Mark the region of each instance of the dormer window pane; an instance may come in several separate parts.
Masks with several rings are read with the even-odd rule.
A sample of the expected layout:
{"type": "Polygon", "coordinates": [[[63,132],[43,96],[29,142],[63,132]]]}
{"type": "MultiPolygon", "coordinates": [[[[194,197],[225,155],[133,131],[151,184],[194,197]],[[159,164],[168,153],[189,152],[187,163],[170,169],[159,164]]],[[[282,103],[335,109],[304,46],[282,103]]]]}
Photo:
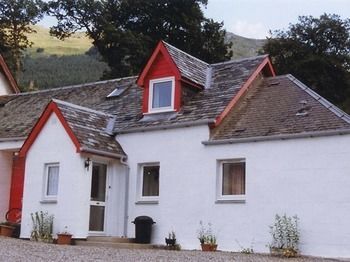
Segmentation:
{"type": "Polygon", "coordinates": [[[154,83],[153,88],[153,95],[152,108],[158,108],[167,107],[171,107],[172,91],[172,81],[166,81],[164,82],[154,83]]]}
{"type": "Polygon", "coordinates": [[[149,98],[148,102],[149,108],[149,113],[154,113],[167,112],[174,111],[174,106],[175,84],[175,77],[163,77],[165,78],[152,79],[150,80],[149,89],[149,98]]]}

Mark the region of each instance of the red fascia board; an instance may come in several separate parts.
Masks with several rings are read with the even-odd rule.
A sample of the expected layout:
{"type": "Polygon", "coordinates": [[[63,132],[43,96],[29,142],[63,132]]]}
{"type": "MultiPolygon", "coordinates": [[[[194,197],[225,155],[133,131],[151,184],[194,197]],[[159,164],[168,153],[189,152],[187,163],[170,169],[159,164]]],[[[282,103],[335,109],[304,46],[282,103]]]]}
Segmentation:
{"type": "Polygon", "coordinates": [[[144,86],[144,82],[146,77],[158,54],[161,53],[169,64],[172,70],[175,74],[175,79],[179,79],[182,77],[181,76],[180,72],[172,58],[164,45],[165,44],[161,41],[160,40],[156,47],[146,65],[143,69],[137,80],[137,85],[141,87],[144,86]]]}
{"type": "Polygon", "coordinates": [[[275,76],[275,72],[273,68],[272,64],[269,58],[270,57],[266,57],[248,79],[242,86],[239,91],[230,102],[223,111],[216,119],[215,123],[213,127],[217,127],[236,104],[239,100],[245,93],[248,89],[249,87],[259,74],[265,68],[270,76],[275,76]]]}
{"type": "Polygon", "coordinates": [[[46,108],[33,128],[20,150],[19,155],[21,157],[25,157],[30,148],[36,139],[52,114],[55,113],[58,118],[69,136],[71,139],[76,148],[77,153],[80,153],[80,149],[81,147],[79,142],[60,110],[55,102],[51,101],[46,108]]]}
{"type": "Polygon", "coordinates": [[[1,54],[0,55],[0,64],[6,77],[8,80],[12,89],[15,93],[16,94],[20,93],[20,91],[14,78],[5,61],[1,54]]]}

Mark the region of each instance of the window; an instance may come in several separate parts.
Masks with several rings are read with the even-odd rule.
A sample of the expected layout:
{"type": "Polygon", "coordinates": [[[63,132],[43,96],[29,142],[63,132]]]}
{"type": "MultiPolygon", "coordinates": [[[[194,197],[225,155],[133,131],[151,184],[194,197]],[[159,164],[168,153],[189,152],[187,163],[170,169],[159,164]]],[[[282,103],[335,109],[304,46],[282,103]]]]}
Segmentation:
{"type": "Polygon", "coordinates": [[[57,196],[58,192],[59,172],[59,164],[46,164],[45,167],[45,175],[44,194],[44,199],[47,200],[55,200],[57,196]]]}
{"type": "Polygon", "coordinates": [[[174,110],[174,81],[175,83],[174,77],[170,77],[168,78],[164,78],[153,80],[150,81],[150,97],[149,102],[150,112],[155,112],[170,111],[174,110]]]}
{"type": "Polygon", "coordinates": [[[218,194],[218,200],[244,200],[246,192],[246,175],[245,160],[237,159],[239,160],[231,160],[219,161],[218,194]]]}
{"type": "Polygon", "coordinates": [[[140,169],[139,184],[139,202],[144,202],[157,203],[159,195],[159,180],[160,168],[159,164],[142,164],[140,169]]]}

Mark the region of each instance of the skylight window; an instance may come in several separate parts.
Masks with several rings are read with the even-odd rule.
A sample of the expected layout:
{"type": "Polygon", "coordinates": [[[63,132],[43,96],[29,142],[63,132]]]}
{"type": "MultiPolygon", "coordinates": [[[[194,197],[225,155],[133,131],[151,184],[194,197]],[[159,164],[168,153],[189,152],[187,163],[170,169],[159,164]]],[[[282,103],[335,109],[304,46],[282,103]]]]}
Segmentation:
{"type": "Polygon", "coordinates": [[[121,85],[119,86],[110,93],[107,97],[107,98],[118,97],[128,89],[129,85],[121,85]]]}

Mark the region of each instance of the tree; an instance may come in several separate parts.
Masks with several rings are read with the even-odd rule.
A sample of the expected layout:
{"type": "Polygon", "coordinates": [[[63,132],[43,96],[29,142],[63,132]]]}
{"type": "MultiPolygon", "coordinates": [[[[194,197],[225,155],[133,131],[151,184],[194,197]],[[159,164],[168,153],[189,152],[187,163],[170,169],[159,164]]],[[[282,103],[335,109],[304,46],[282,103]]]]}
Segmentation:
{"type": "Polygon", "coordinates": [[[326,98],[349,112],[350,109],[350,19],[342,20],[338,15],[323,14],[318,19],[311,16],[301,16],[298,23],[290,25],[287,31],[278,30],[272,33],[272,37],[268,38],[266,43],[263,47],[263,53],[269,53],[279,75],[280,74],[291,73],[304,82],[313,89],[326,98]]]}
{"type": "Polygon", "coordinates": [[[76,31],[81,30],[86,30],[87,35],[92,39],[95,46],[112,69],[108,77],[117,77],[138,74],[153,48],[159,40],[164,40],[185,51],[208,62],[216,62],[230,59],[231,54],[227,49],[231,46],[224,42],[226,32],[222,28],[223,24],[205,18],[200,7],[207,4],[207,0],[167,0],[155,1],[133,0],[62,0],[50,2],[50,14],[56,17],[58,21],[57,25],[51,28],[51,33],[61,39],[66,38],[76,31]]]}
{"type": "Polygon", "coordinates": [[[18,80],[18,73],[21,71],[22,51],[33,44],[28,39],[26,34],[35,32],[31,26],[31,25],[35,24],[42,18],[44,3],[40,0],[0,0],[0,41],[1,39],[0,51],[5,53],[5,54],[11,67],[14,71],[15,78],[18,80]]]}

